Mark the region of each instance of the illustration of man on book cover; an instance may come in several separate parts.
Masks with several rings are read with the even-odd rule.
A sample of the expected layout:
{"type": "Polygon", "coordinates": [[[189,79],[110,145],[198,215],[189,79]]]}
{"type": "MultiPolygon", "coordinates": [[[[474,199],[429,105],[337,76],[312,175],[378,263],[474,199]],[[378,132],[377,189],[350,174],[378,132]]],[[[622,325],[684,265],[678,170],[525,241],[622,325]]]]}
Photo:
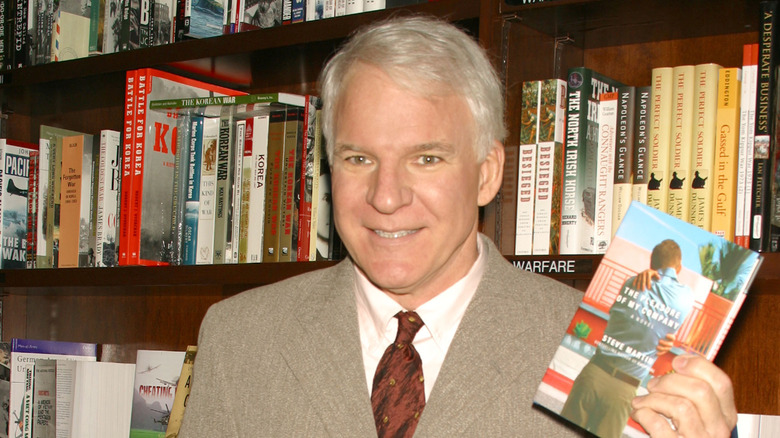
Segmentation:
{"type": "Polygon", "coordinates": [[[758,254],[642,204],[633,202],[599,266],[535,396],[534,402],[601,437],[637,437],[646,435],[640,426],[629,419],[631,399],[646,392],[646,384],[653,377],[670,372],[672,359],[679,354],[698,354],[712,360],[745,297],[745,293],[760,263],[758,254]]]}

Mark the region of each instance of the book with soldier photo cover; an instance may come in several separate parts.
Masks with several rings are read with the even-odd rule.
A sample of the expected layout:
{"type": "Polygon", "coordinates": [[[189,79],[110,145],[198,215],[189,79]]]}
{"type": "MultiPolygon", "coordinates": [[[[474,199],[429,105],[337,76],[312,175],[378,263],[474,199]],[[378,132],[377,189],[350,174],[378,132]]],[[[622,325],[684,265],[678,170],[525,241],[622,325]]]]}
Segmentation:
{"type": "Polygon", "coordinates": [[[672,358],[681,354],[698,354],[712,361],[743,302],[762,260],[758,254],[665,213],[635,201],[630,206],[595,273],[575,314],[545,374],[533,402],[602,438],[646,436],[644,430],[629,418],[631,399],[647,392],[646,385],[650,378],[672,372],[672,358]],[[643,286],[634,281],[639,278],[650,278],[650,285],[643,286]]]}

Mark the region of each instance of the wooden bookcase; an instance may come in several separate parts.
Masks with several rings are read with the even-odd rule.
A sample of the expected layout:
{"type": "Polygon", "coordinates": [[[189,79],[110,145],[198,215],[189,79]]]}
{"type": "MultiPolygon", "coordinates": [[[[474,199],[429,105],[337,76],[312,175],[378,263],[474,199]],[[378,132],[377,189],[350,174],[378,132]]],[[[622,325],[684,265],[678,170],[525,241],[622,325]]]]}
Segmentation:
{"type": "MultiPolygon", "coordinates": [[[[510,6],[503,0],[442,0],[408,7],[410,11],[434,14],[455,21],[472,31],[488,49],[506,79],[510,155],[519,133],[518,98],[522,80],[564,76],[569,66],[587,65],[633,85],[647,84],[652,66],[707,62],[740,66],[742,44],[757,41],[758,1],[698,0],[671,3],[661,0],[553,0],[529,6],[510,6]]],[[[280,91],[314,94],[319,69],[342,40],[361,25],[399,12],[388,10],[181,43],[9,71],[2,75],[0,98],[3,111],[10,113],[7,136],[37,142],[39,125],[46,124],[93,132],[103,128],[121,130],[125,70],[143,67],[156,67],[256,93],[280,91]]],[[[210,304],[251,287],[276,281],[299,273],[328,266],[334,262],[166,267],[137,267],[0,271],[3,340],[20,337],[104,343],[103,356],[110,359],[132,361],[137,348],[181,349],[196,342],[200,321],[210,304]]],[[[780,329],[772,320],[780,311],[780,255],[768,253],[748,300],[717,360],[735,382],[738,409],[745,413],[780,414],[780,329]]],[[[508,216],[506,195],[484,209],[483,228],[509,255],[515,226],[508,216]]],[[[577,256],[578,273],[555,277],[583,290],[601,257],[577,256]]],[[[544,260],[559,261],[565,257],[549,257],[544,260]]],[[[511,261],[529,260],[508,256],[511,261]]]]}

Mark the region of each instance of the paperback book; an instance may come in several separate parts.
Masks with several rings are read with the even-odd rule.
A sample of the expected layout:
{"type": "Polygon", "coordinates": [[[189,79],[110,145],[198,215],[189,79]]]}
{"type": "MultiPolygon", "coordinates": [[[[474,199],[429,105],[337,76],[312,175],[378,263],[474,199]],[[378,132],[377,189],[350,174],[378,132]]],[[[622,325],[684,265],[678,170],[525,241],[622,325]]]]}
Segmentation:
{"type": "Polygon", "coordinates": [[[651,378],[671,372],[672,358],[682,354],[694,354],[713,360],[746,297],[746,293],[762,261],[759,254],[638,202],[633,202],[599,265],[534,398],[534,403],[601,437],[646,436],[641,427],[629,419],[630,401],[635,395],[647,394],[646,385],[651,378]],[[634,281],[646,274],[652,276],[650,287],[643,291],[634,281]],[[591,398],[587,402],[582,396],[587,392],[591,398]]]}
{"type": "Polygon", "coordinates": [[[138,350],[137,354],[133,394],[130,438],[149,438],[154,437],[163,438],[167,429],[178,383],[185,357],[185,351],[147,350],[138,350]]]}
{"type": "Polygon", "coordinates": [[[0,157],[2,157],[2,171],[0,175],[0,209],[2,216],[2,255],[0,265],[3,269],[18,268],[25,268],[27,259],[26,249],[27,233],[27,227],[29,167],[29,158],[30,152],[37,150],[37,145],[8,139],[0,139],[0,157]]]}

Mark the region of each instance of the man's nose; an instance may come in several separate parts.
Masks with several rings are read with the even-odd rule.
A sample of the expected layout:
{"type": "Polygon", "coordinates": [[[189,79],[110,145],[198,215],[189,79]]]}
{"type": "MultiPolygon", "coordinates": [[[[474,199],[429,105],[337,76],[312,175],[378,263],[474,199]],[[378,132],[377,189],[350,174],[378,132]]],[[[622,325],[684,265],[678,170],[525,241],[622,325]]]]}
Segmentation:
{"type": "Polygon", "coordinates": [[[370,185],[367,192],[367,202],[373,206],[376,210],[384,214],[390,214],[402,207],[407,205],[412,202],[411,176],[403,167],[384,164],[379,164],[375,170],[370,181],[370,185]]]}

